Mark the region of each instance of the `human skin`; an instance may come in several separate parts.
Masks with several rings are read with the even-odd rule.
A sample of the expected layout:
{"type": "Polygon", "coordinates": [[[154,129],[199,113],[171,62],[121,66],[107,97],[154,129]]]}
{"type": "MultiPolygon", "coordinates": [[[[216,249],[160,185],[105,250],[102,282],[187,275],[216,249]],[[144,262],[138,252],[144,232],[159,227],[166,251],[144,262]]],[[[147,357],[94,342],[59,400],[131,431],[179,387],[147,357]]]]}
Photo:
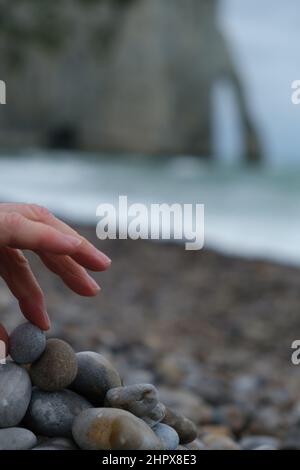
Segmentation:
{"type": "MultiPolygon", "coordinates": [[[[47,268],[59,276],[68,287],[78,294],[84,296],[96,296],[100,290],[99,286],[88,273],[86,269],[93,271],[104,271],[111,265],[111,260],[103,253],[97,249],[87,240],[65,223],[58,219],[45,208],[34,204],[10,203],[2,203],[0,207],[0,275],[4,280],[12,293],[18,300],[21,311],[27,320],[31,322],[43,330],[49,330],[50,322],[47,312],[45,298],[42,290],[30,267],[28,262],[22,251],[24,249],[33,251],[39,256],[47,268]]],[[[0,323],[0,340],[7,341],[7,334],[4,328],[0,323]]]]}

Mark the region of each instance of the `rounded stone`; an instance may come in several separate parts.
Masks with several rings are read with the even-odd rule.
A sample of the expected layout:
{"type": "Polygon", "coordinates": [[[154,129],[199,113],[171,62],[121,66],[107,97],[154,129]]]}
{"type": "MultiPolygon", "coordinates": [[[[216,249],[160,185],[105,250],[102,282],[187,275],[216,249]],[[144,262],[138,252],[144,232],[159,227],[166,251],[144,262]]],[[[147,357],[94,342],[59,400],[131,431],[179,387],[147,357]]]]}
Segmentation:
{"type": "Polygon", "coordinates": [[[174,429],[167,425],[165,424],[159,423],[153,427],[153,430],[158,437],[162,442],[163,444],[164,450],[174,450],[178,447],[179,443],[179,437],[177,433],[174,429]]]}
{"type": "Polygon", "coordinates": [[[134,385],[113,388],[108,391],[105,398],[105,406],[116,408],[120,408],[128,411],[144,420],[148,425],[152,427],[163,419],[165,415],[165,406],[159,402],[158,392],[154,386],[150,384],[138,384],[134,385]]]}
{"type": "Polygon", "coordinates": [[[58,437],[54,438],[47,439],[42,442],[33,448],[32,450],[77,450],[78,448],[75,444],[73,440],[65,438],[56,438],[58,437]]]}
{"type": "Polygon", "coordinates": [[[35,435],[30,431],[26,429],[17,427],[10,427],[12,428],[0,429],[0,450],[27,450],[33,448],[37,443],[37,439],[35,435]]]}
{"type": "Polygon", "coordinates": [[[15,362],[21,364],[28,364],[33,362],[37,360],[41,355],[44,351],[46,346],[46,338],[45,333],[34,325],[28,322],[26,322],[18,326],[11,334],[9,340],[9,351],[10,355],[15,362]]]}
{"type": "Polygon", "coordinates": [[[266,446],[271,447],[277,449],[279,448],[279,439],[276,438],[271,436],[255,435],[252,436],[250,435],[248,436],[243,437],[239,443],[241,447],[245,450],[253,450],[257,448],[262,446],[266,446]]]}
{"type": "Polygon", "coordinates": [[[27,410],[30,401],[32,388],[30,379],[27,371],[12,362],[8,362],[5,364],[0,364],[0,428],[4,428],[16,426],[21,422],[27,410]]]}
{"type": "Polygon", "coordinates": [[[104,401],[105,396],[108,390],[112,388],[122,386],[119,374],[109,361],[104,357],[97,353],[87,351],[85,352],[80,352],[76,354],[78,365],[78,371],[76,377],[71,386],[71,388],[88,399],[96,406],[102,406],[104,401]]]}
{"type": "Polygon", "coordinates": [[[72,382],[76,376],[77,372],[77,360],[74,352],[70,345],[63,341],[58,339],[49,339],[46,343],[46,347],[44,352],[41,356],[30,368],[30,374],[33,384],[45,391],[58,391],[68,387],[72,382]]]}
{"type": "Polygon", "coordinates": [[[69,390],[53,392],[47,392],[34,388],[32,393],[32,397],[25,418],[25,423],[27,427],[37,434],[52,437],[72,437],[71,429],[74,419],[81,411],[92,407],[92,405],[84,398],[69,390]]]}
{"type": "Polygon", "coordinates": [[[81,449],[90,450],[163,450],[163,446],[161,441],[144,421],[124,410],[111,408],[94,408],[85,410],[76,417],[73,424],[73,436],[75,441],[81,449]]]}
{"type": "Polygon", "coordinates": [[[170,409],[166,407],[165,415],[164,419],[161,421],[171,427],[176,431],[178,435],[180,440],[180,444],[187,444],[193,441],[197,438],[197,431],[196,427],[192,421],[185,417],[181,415],[176,413],[170,409]]]}

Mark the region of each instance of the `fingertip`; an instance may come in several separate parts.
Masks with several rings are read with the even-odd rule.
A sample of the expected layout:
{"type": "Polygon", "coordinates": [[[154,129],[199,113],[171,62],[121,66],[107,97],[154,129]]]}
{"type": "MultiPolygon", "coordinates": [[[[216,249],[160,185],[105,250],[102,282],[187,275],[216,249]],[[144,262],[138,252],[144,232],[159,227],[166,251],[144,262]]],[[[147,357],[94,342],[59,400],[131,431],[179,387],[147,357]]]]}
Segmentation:
{"type": "Polygon", "coordinates": [[[82,255],[82,254],[77,253],[74,255],[72,255],[72,258],[81,265],[90,270],[94,272],[102,272],[107,270],[110,268],[112,261],[104,255],[94,254],[86,254],[82,255]]]}
{"type": "Polygon", "coordinates": [[[108,256],[103,253],[98,251],[98,256],[99,260],[102,260],[103,265],[106,266],[106,269],[109,268],[112,262],[112,261],[108,256]]]}
{"type": "Polygon", "coordinates": [[[51,326],[51,323],[43,302],[40,306],[37,300],[36,302],[31,299],[21,299],[19,302],[20,308],[22,312],[26,319],[42,330],[45,331],[49,330],[51,326]]]}
{"type": "Polygon", "coordinates": [[[76,293],[81,296],[86,297],[93,297],[97,296],[101,289],[97,284],[94,286],[86,284],[85,285],[71,286],[69,285],[70,288],[76,293]]]}
{"type": "Polygon", "coordinates": [[[107,258],[104,264],[105,268],[105,270],[110,268],[111,264],[112,264],[112,260],[109,258],[107,258]]]}
{"type": "Polygon", "coordinates": [[[40,329],[44,331],[48,331],[50,329],[51,325],[51,323],[47,313],[45,315],[44,313],[42,314],[46,316],[42,319],[41,317],[40,325],[40,329]]]}

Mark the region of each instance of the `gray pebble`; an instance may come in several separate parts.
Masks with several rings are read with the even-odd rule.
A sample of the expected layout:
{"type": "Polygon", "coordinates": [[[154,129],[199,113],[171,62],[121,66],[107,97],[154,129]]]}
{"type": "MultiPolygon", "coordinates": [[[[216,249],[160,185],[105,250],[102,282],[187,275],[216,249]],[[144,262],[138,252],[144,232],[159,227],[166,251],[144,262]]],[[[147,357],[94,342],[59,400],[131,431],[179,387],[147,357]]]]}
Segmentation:
{"type": "Polygon", "coordinates": [[[144,420],[148,425],[152,427],[163,419],[165,415],[165,406],[159,402],[158,392],[154,386],[149,384],[137,384],[128,386],[113,388],[108,391],[105,398],[105,406],[109,406],[115,408],[120,408],[128,411],[144,420]]]}
{"type": "Polygon", "coordinates": [[[74,439],[81,449],[90,450],[163,450],[162,442],[145,422],[125,410],[110,408],[94,408],[82,411],[75,419],[72,430],[74,439]]]}
{"type": "Polygon", "coordinates": [[[269,446],[275,449],[279,447],[279,441],[277,438],[269,436],[264,436],[254,435],[252,436],[247,436],[243,437],[239,443],[241,447],[245,450],[252,450],[262,446],[269,446]]]}
{"type": "Polygon", "coordinates": [[[21,422],[25,414],[29,404],[31,396],[31,382],[27,371],[12,362],[8,362],[5,364],[0,364],[0,428],[4,428],[16,426],[21,422]]]}
{"type": "Polygon", "coordinates": [[[78,365],[78,371],[75,379],[71,386],[71,388],[88,399],[96,406],[102,406],[104,401],[105,396],[108,390],[112,388],[121,386],[121,380],[119,374],[107,359],[98,353],[87,351],[85,352],[80,352],[76,354],[78,365]]]}
{"type": "Polygon", "coordinates": [[[195,439],[195,440],[185,445],[188,450],[205,450],[207,449],[203,442],[199,439],[195,439]]]}
{"type": "Polygon", "coordinates": [[[165,424],[157,423],[159,424],[155,425],[152,429],[162,442],[164,447],[164,450],[174,450],[178,447],[179,443],[179,437],[177,433],[174,429],[169,426],[165,424]]]}
{"type": "Polygon", "coordinates": [[[57,391],[68,387],[72,382],[76,376],[77,372],[77,361],[75,353],[69,344],[59,339],[49,339],[46,343],[46,347],[44,352],[36,362],[30,367],[30,374],[33,384],[40,388],[41,390],[50,391],[57,391]]]}
{"type": "Polygon", "coordinates": [[[11,333],[9,340],[9,351],[10,355],[15,362],[21,364],[28,364],[33,362],[37,360],[41,355],[44,351],[46,346],[46,340],[45,333],[31,323],[27,322],[20,325],[11,333]]]}
{"type": "Polygon", "coordinates": [[[25,419],[26,426],[37,434],[53,437],[71,437],[72,433],[71,430],[74,418],[83,410],[93,406],[85,399],[74,392],[66,390],[55,392],[46,392],[35,388],[32,393],[32,397],[25,419]]]}
{"type": "Polygon", "coordinates": [[[26,429],[17,427],[10,427],[12,428],[0,429],[0,450],[27,450],[33,448],[37,443],[37,439],[35,435],[30,431],[26,429]]]}
{"type": "Polygon", "coordinates": [[[65,438],[59,438],[54,438],[46,439],[46,440],[35,447],[31,450],[77,450],[78,448],[74,442],[73,440],[65,438]]]}

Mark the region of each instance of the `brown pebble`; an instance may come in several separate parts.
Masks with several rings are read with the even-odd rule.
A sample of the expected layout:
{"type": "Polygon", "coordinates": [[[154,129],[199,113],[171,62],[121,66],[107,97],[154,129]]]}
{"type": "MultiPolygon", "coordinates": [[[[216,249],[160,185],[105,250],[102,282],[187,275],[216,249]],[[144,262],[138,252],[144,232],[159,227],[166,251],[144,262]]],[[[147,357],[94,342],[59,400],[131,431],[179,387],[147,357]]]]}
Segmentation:
{"type": "Polygon", "coordinates": [[[68,387],[72,382],[76,376],[77,372],[77,361],[75,353],[69,344],[59,339],[48,339],[46,345],[46,349],[40,358],[30,367],[30,374],[33,384],[40,388],[41,390],[50,391],[58,391],[68,387]]]}
{"type": "Polygon", "coordinates": [[[164,420],[163,418],[162,422],[168,425],[174,429],[179,436],[180,444],[186,444],[195,440],[197,436],[197,431],[196,427],[192,421],[185,417],[176,413],[168,408],[166,408],[164,420]]]}

